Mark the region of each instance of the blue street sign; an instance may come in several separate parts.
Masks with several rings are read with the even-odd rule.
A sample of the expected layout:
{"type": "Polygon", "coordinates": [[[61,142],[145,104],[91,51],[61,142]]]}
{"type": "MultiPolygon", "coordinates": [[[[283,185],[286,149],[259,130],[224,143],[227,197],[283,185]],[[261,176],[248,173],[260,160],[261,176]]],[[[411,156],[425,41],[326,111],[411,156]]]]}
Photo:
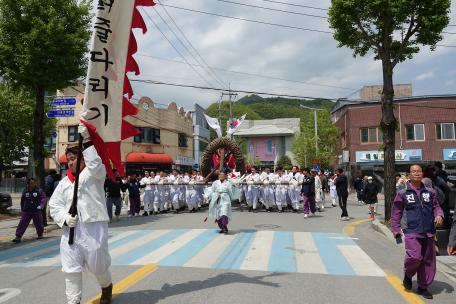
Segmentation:
{"type": "Polygon", "coordinates": [[[53,130],[51,133],[51,135],[53,138],[57,138],[57,131],[53,130]]]}
{"type": "Polygon", "coordinates": [[[67,117],[74,117],[75,113],[74,109],[70,109],[68,110],[52,110],[48,111],[47,116],[49,118],[67,117]]]}
{"type": "Polygon", "coordinates": [[[53,100],[51,104],[53,107],[60,106],[72,106],[76,105],[76,98],[57,98],[53,100]]]}

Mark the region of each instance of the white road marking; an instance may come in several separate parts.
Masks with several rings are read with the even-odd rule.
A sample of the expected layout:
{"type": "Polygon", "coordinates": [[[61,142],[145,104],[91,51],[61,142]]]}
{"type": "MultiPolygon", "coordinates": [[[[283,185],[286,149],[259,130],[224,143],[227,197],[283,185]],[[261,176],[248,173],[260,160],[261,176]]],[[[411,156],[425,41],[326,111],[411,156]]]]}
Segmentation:
{"type": "Polygon", "coordinates": [[[294,232],[294,239],[296,260],[297,268],[297,272],[302,273],[316,273],[325,274],[327,273],[326,268],[323,263],[320,257],[320,254],[312,237],[312,234],[308,232],[294,232]]]}
{"type": "Polygon", "coordinates": [[[251,245],[243,262],[240,269],[247,270],[260,270],[267,271],[269,266],[269,261],[272,249],[272,245],[274,236],[274,232],[270,231],[257,231],[251,245]]]}
{"type": "Polygon", "coordinates": [[[201,229],[193,229],[180,236],[159,248],[153,251],[147,255],[137,260],[129,265],[145,265],[149,263],[157,263],[161,260],[170,255],[193,240],[193,239],[207,230],[201,229]]]}
{"type": "Polygon", "coordinates": [[[362,276],[385,276],[385,273],[379,267],[359,246],[355,245],[338,245],[337,247],[347,260],[353,269],[356,274],[362,276]]]}
{"type": "Polygon", "coordinates": [[[184,263],[184,267],[212,268],[212,266],[224,252],[231,242],[236,236],[232,234],[228,235],[221,234],[218,236],[185,264],[184,263]]]}
{"type": "Polygon", "coordinates": [[[16,288],[2,288],[4,289],[0,289],[0,303],[3,303],[17,296],[21,293],[21,290],[16,288]]]}

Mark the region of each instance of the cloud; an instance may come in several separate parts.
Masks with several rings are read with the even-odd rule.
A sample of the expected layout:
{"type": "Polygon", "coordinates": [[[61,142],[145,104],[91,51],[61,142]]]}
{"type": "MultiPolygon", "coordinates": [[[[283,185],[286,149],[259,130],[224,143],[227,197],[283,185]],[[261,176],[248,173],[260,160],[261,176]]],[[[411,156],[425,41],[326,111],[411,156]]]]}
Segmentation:
{"type": "Polygon", "coordinates": [[[428,71],[430,72],[426,72],[421,74],[416,77],[416,80],[420,81],[430,79],[435,77],[434,72],[432,71],[428,71]]]}
{"type": "MultiPolygon", "coordinates": [[[[182,84],[228,88],[228,83],[233,89],[330,98],[338,98],[348,96],[365,85],[382,84],[382,70],[380,61],[374,61],[372,52],[364,57],[354,58],[352,50],[338,47],[337,41],[329,34],[275,27],[267,25],[244,22],[175,9],[168,7],[167,11],[207,64],[223,70],[203,68],[161,59],[168,59],[182,62],[186,60],[192,65],[199,65],[203,62],[182,37],[183,46],[157,14],[157,10],[177,34],[181,35],[163,8],[158,5],[154,8],[144,8],[168,38],[173,45],[169,43],[141,10],[149,29],[146,35],[137,34],[138,52],[149,56],[135,56],[143,73],[137,78],[182,84]],[[232,70],[270,77],[296,80],[294,82],[229,72],[225,70],[232,70]],[[213,73],[217,74],[223,85],[213,78],[213,73]]],[[[456,71],[456,60],[454,60],[454,48],[439,47],[434,51],[425,48],[411,59],[397,65],[394,71],[394,83],[413,83],[414,94],[446,94],[455,93],[453,87],[445,84],[452,71],[456,71]]],[[[198,0],[186,1],[162,0],[162,3],[215,13],[275,23],[321,30],[328,30],[327,20],[307,17],[243,7],[217,1],[198,0]]],[[[134,82],[135,97],[148,96],[158,103],[167,104],[172,101],[189,109],[196,103],[206,106],[220,99],[220,92],[214,91],[146,84],[134,82]]],[[[321,7],[329,7],[331,0],[308,0],[305,4],[321,7]]],[[[456,35],[444,35],[442,45],[456,45],[456,35]]],[[[264,3],[262,5],[280,9],[291,9],[283,4],[264,3]]],[[[301,8],[300,12],[324,15],[324,11],[317,11],[301,8]]],[[[456,11],[456,1],[452,1],[452,11],[456,11]]],[[[245,3],[259,4],[249,0],[245,3]]]]}

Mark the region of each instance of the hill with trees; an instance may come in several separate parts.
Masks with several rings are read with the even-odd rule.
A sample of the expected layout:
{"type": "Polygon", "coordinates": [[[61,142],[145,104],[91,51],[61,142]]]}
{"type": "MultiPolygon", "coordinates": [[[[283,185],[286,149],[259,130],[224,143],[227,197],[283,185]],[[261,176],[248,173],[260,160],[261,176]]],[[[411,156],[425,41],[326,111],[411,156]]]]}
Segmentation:
{"type": "MultiPolygon", "coordinates": [[[[297,136],[294,147],[294,151],[297,162],[302,166],[311,166],[314,159],[320,159],[323,166],[327,167],[335,163],[339,152],[337,148],[339,133],[338,129],[330,122],[330,110],[334,104],[332,100],[318,99],[313,100],[293,99],[278,97],[264,98],[257,95],[250,95],[242,98],[237,101],[232,103],[232,111],[234,119],[235,118],[247,113],[246,119],[251,120],[266,119],[289,118],[301,118],[301,134],[297,136]],[[317,113],[318,117],[318,133],[319,152],[316,156],[315,149],[314,115],[312,110],[300,107],[300,105],[320,109],[317,113]]],[[[219,103],[213,103],[207,109],[207,114],[212,117],[221,117],[221,122],[224,135],[230,111],[229,106],[229,102],[223,101],[219,107],[219,103]]],[[[241,140],[240,144],[246,154],[247,153],[245,145],[241,140]]]]}

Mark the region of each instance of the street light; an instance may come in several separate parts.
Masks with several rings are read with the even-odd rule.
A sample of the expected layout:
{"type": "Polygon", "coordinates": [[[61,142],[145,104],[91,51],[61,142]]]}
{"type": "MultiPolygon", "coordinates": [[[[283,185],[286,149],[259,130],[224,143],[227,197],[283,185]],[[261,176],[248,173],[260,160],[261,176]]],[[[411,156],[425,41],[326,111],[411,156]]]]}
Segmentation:
{"type": "Polygon", "coordinates": [[[316,154],[314,155],[318,156],[319,151],[318,150],[318,130],[317,115],[317,111],[320,111],[324,109],[322,109],[309,107],[302,105],[299,106],[302,108],[303,108],[315,111],[314,112],[314,120],[315,138],[315,144],[316,154]]]}

